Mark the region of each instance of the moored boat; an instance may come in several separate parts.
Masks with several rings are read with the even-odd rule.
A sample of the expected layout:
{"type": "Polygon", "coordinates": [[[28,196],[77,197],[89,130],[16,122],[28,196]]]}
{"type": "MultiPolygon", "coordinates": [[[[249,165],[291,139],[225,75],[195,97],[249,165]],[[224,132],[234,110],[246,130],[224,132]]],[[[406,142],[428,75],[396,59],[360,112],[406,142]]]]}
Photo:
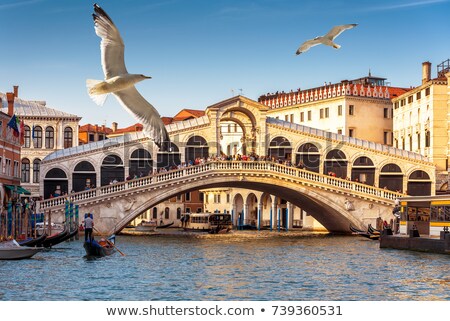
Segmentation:
{"type": "Polygon", "coordinates": [[[41,246],[43,241],[47,238],[47,234],[45,233],[35,238],[30,238],[18,242],[20,246],[34,247],[37,246],[37,247],[41,246]]]}
{"type": "Polygon", "coordinates": [[[47,237],[42,243],[43,247],[44,247],[48,248],[60,243],[66,238],[69,233],[69,231],[67,227],[65,227],[64,230],[58,233],[47,237]]]}
{"type": "Polygon", "coordinates": [[[30,247],[20,246],[15,240],[0,243],[0,260],[16,260],[30,258],[44,249],[41,247],[30,247]]]}
{"type": "Polygon", "coordinates": [[[136,231],[143,232],[152,232],[156,230],[157,226],[157,222],[155,221],[141,221],[135,228],[136,231]]]}
{"type": "Polygon", "coordinates": [[[175,222],[171,222],[171,223],[159,225],[156,227],[159,229],[163,228],[167,228],[173,225],[174,223],[175,222]]]}
{"type": "Polygon", "coordinates": [[[86,252],[86,256],[93,257],[101,257],[108,256],[114,253],[115,251],[115,235],[113,235],[106,239],[101,239],[101,240],[97,242],[96,240],[88,241],[84,242],[84,248],[86,252]]]}
{"type": "Polygon", "coordinates": [[[232,229],[231,214],[217,213],[190,213],[185,215],[183,222],[183,228],[185,231],[208,232],[214,234],[221,234],[226,233],[232,229]]]}

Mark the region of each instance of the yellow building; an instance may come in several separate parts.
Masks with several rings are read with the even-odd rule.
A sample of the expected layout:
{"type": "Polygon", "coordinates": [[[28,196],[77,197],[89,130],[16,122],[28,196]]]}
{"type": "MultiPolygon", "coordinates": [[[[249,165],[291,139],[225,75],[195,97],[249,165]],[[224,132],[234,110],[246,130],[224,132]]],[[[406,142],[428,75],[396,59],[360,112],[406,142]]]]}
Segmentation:
{"type": "Polygon", "coordinates": [[[437,171],[436,190],[443,192],[447,190],[450,135],[450,131],[448,125],[450,120],[449,116],[450,108],[450,60],[446,60],[437,66],[437,74],[436,78],[431,78],[431,62],[424,62],[422,65],[422,84],[403,94],[393,99],[394,119],[393,125],[394,135],[394,146],[406,150],[416,152],[428,157],[436,166],[437,171]]]}

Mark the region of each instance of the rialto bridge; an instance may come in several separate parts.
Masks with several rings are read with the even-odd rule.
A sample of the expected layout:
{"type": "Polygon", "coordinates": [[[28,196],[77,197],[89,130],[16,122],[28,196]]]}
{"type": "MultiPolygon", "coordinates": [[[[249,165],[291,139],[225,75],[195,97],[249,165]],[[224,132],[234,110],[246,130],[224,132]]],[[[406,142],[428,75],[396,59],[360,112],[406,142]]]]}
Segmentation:
{"type": "MultiPolygon", "coordinates": [[[[350,223],[357,226],[375,222],[375,218],[391,219],[393,200],[406,192],[410,195],[427,195],[435,193],[435,166],[424,157],[418,154],[390,147],[267,117],[268,107],[241,96],[237,96],[208,107],[205,116],[167,125],[172,142],[166,151],[162,151],[140,132],[54,152],[42,161],[40,182],[45,200],[40,203],[40,210],[62,216],[65,200],[69,198],[80,206],[80,213],[91,212],[96,214],[96,226],[101,232],[109,233],[118,231],[143,212],[161,202],[182,193],[194,190],[225,187],[249,189],[264,192],[263,197],[272,199],[271,206],[263,206],[262,200],[257,203],[257,221],[267,221],[270,216],[274,225],[280,216],[276,214],[288,203],[307,212],[329,230],[346,232],[350,223]],[[240,161],[223,160],[223,154],[253,155],[240,161]],[[189,165],[197,159],[207,160],[197,165],[189,165]],[[65,196],[48,198],[56,192],[65,196]],[[268,156],[254,160],[255,155],[268,156]]],[[[236,222],[238,206],[234,200],[230,200],[230,209],[236,222]]],[[[292,226],[293,218],[293,214],[284,216],[286,227],[292,226]]],[[[244,209],[240,215],[250,215],[244,209]]]]}

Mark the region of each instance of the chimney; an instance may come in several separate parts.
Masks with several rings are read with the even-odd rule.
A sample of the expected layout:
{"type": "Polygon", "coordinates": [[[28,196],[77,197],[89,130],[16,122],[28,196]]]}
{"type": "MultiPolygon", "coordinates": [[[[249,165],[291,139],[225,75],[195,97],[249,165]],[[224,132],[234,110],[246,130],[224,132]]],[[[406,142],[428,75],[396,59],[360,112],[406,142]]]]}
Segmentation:
{"type": "Polygon", "coordinates": [[[112,125],[112,131],[115,132],[117,131],[118,123],[117,122],[113,122],[112,125]]]}
{"type": "Polygon", "coordinates": [[[18,98],[18,92],[19,86],[15,85],[17,86],[13,86],[14,92],[14,97],[17,98],[18,98]]]}
{"type": "Polygon", "coordinates": [[[14,112],[14,100],[15,98],[14,93],[8,92],[7,94],[6,92],[8,104],[8,114],[9,116],[13,116],[14,112]]]}
{"type": "Polygon", "coordinates": [[[427,61],[422,63],[422,84],[426,83],[427,82],[431,79],[431,63],[427,61]]]}

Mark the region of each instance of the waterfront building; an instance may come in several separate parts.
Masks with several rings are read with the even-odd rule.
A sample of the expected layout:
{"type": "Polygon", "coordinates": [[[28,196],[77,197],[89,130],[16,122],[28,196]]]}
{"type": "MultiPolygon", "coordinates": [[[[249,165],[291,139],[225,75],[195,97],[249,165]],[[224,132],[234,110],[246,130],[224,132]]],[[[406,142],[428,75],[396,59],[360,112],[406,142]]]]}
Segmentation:
{"type": "Polygon", "coordinates": [[[385,78],[375,77],[369,72],[369,76],[351,80],[343,80],[338,83],[327,83],[319,87],[287,92],[268,93],[259,97],[258,102],[268,107],[267,116],[282,120],[324,130],[330,132],[366,140],[387,145],[392,145],[392,106],[391,99],[403,94],[410,89],[390,86],[385,78]]]}
{"type": "Polygon", "coordinates": [[[107,127],[104,125],[100,126],[96,124],[95,125],[87,124],[85,125],[80,125],[78,130],[79,144],[80,145],[87,144],[93,142],[101,141],[102,140],[107,139],[107,135],[111,133],[112,129],[107,127]]]}
{"type": "MultiPolygon", "coordinates": [[[[39,189],[41,161],[48,155],[55,151],[76,146],[78,146],[78,123],[82,117],[47,107],[45,101],[36,101],[26,100],[19,98],[18,90],[18,86],[14,86],[14,114],[24,121],[24,143],[21,148],[20,173],[22,186],[31,193],[31,197],[40,197],[42,194],[39,189]]],[[[59,194],[70,192],[66,189],[61,189],[58,179],[54,179],[52,187],[52,193],[56,192],[59,194]]],[[[0,97],[2,100],[2,111],[7,113],[8,107],[7,95],[0,93],[0,97]]]]}
{"type": "MultiPolygon", "coordinates": [[[[7,125],[14,113],[14,93],[8,93],[5,95],[0,95],[0,103],[6,102],[6,111],[0,111],[0,211],[2,214],[6,207],[7,202],[21,194],[28,192],[20,187],[20,170],[21,150],[20,137],[16,137],[13,133],[13,130],[7,126],[7,125]]],[[[1,233],[0,236],[4,236],[1,233]]]]}
{"type": "MultiPolygon", "coordinates": [[[[401,95],[393,99],[394,117],[394,147],[419,153],[429,158],[436,166],[437,173],[436,182],[436,190],[442,192],[447,192],[448,188],[448,172],[450,152],[450,131],[448,125],[450,121],[450,60],[447,60],[437,65],[437,75],[433,79],[431,76],[431,62],[426,62],[422,63],[422,84],[401,95]]],[[[416,177],[417,181],[423,177],[416,177]]]]}

